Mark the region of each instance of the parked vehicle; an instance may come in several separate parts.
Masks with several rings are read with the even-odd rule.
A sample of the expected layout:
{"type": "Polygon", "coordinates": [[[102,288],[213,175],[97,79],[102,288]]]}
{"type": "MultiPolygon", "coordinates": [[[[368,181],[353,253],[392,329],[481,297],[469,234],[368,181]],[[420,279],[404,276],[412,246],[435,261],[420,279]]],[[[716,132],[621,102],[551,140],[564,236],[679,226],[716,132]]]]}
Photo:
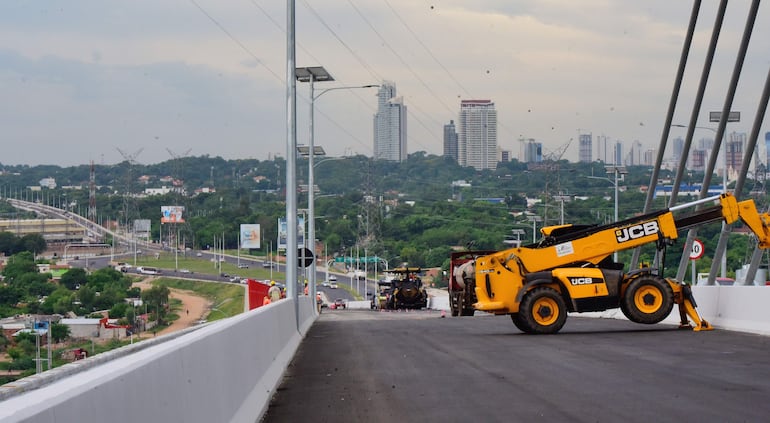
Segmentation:
{"type": "MultiPolygon", "coordinates": [[[[677,238],[680,231],[718,221],[728,224],[740,220],[757,236],[757,245],[764,250],[770,247],[770,214],[758,212],[753,200],[738,201],[732,194],[723,194],[632,217],[626,220],[603,225],[560,225],[541,228],[543,238],[537,243],[512,248],[484,255],[470,256],[468,262],[452,268],[454,279],[461,278],[466,287],[469,282],[475,285],[474,309],[497,315],[508,315],[520,331],[536,334],[550,334],[558,332],[566,322],[568,312],[594,312],[617,308],[632,322],[643,324],[656,324],[667,317],[676,303],[679,307],[680,327],[690,327],[697,331],[711,330],[712,326],[697,313],[690,284],[663,276],[665,248],[677,238]],[[625,271],[625,264],[614,261],[613,253],[628,250],[647,244],[654,244],[658,249],[658,263],[625,271]],[[471,262],[474,270],[459,271],[471,262]],[[701,205],[689,214],[681,211],[701,205]]],[[[452,310],[461,312],[466,309],[464,304],[452,310]]]]}

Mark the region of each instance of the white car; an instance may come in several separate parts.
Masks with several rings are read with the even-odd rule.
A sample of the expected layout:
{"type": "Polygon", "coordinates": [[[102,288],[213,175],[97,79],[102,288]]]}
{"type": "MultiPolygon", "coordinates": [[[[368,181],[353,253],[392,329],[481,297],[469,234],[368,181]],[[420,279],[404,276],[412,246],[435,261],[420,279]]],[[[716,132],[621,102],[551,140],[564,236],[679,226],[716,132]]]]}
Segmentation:
{"type": "Polygon", "coordinates": [[[332,282],[329,284],[329,288],[332,289],[337,289],[338,287],[338,286],[336,282],[332,282]]]}
{"type": "Polygon", "coordinates": [[[329,276],[329,281],[337,281],[337,276],[332,274],[330,275],[329,276]]]}

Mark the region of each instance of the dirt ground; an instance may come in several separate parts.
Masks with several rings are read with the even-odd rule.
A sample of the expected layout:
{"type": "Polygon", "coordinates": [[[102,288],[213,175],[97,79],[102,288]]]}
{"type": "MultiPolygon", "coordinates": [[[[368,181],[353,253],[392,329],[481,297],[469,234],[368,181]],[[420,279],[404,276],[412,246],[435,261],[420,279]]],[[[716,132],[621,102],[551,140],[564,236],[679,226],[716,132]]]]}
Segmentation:
{"type": "MultiPolygon", "coordinates": [[[[179,299],[182,303],[181,308],[176,312],[180,317],[168,327],[157,333],[159,335],[170,333],[181,330],[194,325],[196,321],[203,319],[207,316],[210,311],[211,303],[205,298],[194,294],[190,291],[182,290],[173,288],[169,288],[170,292],[170,298],[179,299]]],[[[134,283],[133,285],[143,290],[152,288],[151,282],[152,277],[142,280],[144,281],[134,283]]]]}

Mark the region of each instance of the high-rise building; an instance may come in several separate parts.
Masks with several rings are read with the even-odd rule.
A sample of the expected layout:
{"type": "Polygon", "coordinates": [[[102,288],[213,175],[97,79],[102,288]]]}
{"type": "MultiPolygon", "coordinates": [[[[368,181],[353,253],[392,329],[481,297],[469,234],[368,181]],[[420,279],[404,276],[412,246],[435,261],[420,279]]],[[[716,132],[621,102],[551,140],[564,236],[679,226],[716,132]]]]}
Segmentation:
{"type": "Polygon", "coordinates": [[[672,142],[672,146],[673,150],[672,155],[672,161],[678,165],[681,159],[683,153],[684,147],[684,139],[680,137],[676,137],[672,142]]]}
{"type": "Polygon", "coordinates": [[[643,148],[641,142],[636,139],[632,144],[631,148],[628,155],[627,160],[625,164],[630,166],[641,165],[643,162],[643,148]]]}
{"type": "MultiPolygon", "coordinates": [[[[766,171],[770,170],[770,132],[766,132],[765,137],[765,161],[764,163],[765,167],[765,171],[766,171]]],[[[766,176],[768,175],[764,175],[762,176],[766,176]]]]}
{"type": "Polygon", "coordinates": [[[526,163],[537,163],[542,162],[543,158],[542,153],[542,143],[537,142],[533,139],[528,139],[524,145],[524,156],[523,161],[526,163]]]}
{"type": "Polygon", "coordinates": [[[374,158],[383,160],[402,161],[407,158],[407,122],[406,117],[407,109],[401,97],[396,97],[396,88],[395,83],[384,80],[378,92],[378,108],[374,118],[374,158]]]}
{"type": "Polygon", "coordinates": [[[592,136],[591,132],[586,134],[579,134],[579,161],[583,163],[589,163],[593,161],[592,136]]]}
{"type": "Polygon", "coordinates": [[[743,160],[744,152],[747,141],[747,134],[743,133],[731,132],[728,137],[726,153],[727,152],[726,164],[728,171],[733,172],[740,170],[743,164],[743,160]]]}
{"type": "Polygon", "coordinates": [[[616,141],[614,145],[613,164],[618,165],[622,165],[623,163],[622,157],[623,157],[622,147],[622,143],[620,141],[616,141]]]}
{"type": "Polygon", "coordinates": [[[443,142],[443,155],[453,158],[456,162],[458,159],[458,136],[455,125],[452,119],[449,124],[444,125],[443,142]]]}
{"type": "Polygon", "coordinates": [[[458,122],[458,163],[463,166],[470,166],[478,170],[489,169],[496,169],[497,161],[497,114],[494,104],[491,100],[461,100],[458,122]]]}

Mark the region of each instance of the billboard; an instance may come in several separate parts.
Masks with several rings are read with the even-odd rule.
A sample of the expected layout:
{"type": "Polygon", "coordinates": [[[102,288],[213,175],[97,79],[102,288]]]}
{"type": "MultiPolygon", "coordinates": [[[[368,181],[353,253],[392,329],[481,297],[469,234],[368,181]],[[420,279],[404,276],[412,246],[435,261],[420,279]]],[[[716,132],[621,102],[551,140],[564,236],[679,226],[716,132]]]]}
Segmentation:
{"type": "MultiPolygon", "coordinates": [[[[287,249],[287,223],[285,218],[278,218],[278,249],[287,249]]],[[[305,240],[305,233],[304,229],[305,225],[305,221],[304,217],[298,217],[297,240],[297,248],[304,248],[305,240]]]]}
{"type": "Polygon", "coordinates": [[[184,210],[185,210],[184,206],[161,206],[161,223],[184,223],[183,214],[184,210]]]}
{"type": "Polygon", "coordinates": [[[136,219],[138,220],[134,220],[134,231],[137,233],[147,233],[151,231],[151,221],[148,219],[136,219]]]}
{"type": "Polygon", "coordinates": [[[259,249],[261,240],[261,230],[259,224],[240,224],[240,249],[259,249]]]}

